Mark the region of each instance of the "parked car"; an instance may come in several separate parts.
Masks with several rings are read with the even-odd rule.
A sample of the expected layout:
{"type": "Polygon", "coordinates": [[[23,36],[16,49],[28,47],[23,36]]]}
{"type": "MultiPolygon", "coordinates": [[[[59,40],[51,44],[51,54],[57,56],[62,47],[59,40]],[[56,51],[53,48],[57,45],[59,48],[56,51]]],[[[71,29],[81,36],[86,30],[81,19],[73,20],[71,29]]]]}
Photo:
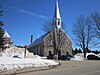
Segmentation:
{"type": "Polygon", "coordinates": [[[96,55],[96,60],[100,60],[100,55],[96,55]]]}
{"type": "Polygon", "coordinates": [[[97,60],[98,59],[96,55],[88,55],[87,58],[89,60],[97,60]]]}
{"type": "Polygon", "coordinates": [[[48,56],[47,55],[47,59],[54,59],[54,55],[52,54],[48,56]]]}
{"type": "Polygon", "coordinates": [[[100,55],[91,55],[93,54],[87,56],[88,61],[89,60],[100,60],[100,55]]]}
{"type": "Polygon", "coordinates": [[[71,55],[62,55],[62,56],[58,58],[61,60],[68,60],[68,62],[71,58],[75,58],[71,55]]]}

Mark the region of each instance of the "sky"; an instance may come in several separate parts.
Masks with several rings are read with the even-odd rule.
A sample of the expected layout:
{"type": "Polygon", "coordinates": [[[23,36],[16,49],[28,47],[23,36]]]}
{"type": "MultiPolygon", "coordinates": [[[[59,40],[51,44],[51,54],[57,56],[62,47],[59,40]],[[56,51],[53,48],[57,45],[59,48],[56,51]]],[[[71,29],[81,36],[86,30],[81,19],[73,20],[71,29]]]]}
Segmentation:
{"type": "MultiPolygon", "coordinates": [[[[4,23],[3,29],[8,32],[11,38],[11,41],[13,41],[14,45],[22,45],[20,46],[29,45],[30,43],[30,36],[33,35],[33,40],[46,33],[42,30],[43,24],[47,21],[51,21],[53,17],[55,9],[55,2],[56,0],[0,0],[0,1],[2,5],[2,9],[4,10],[3,14],[4,14],[1,19],[4,23]]],[[[76,47],[74,40],[74,37],[72,31],[73,26],[78,16],[83,15],[87,16],[91,14],[90,13],[98,11],[99,13],[100,11],[100,0],[58,0],[59,1],[59,5],[61,17],[63,22],[65,26],[65,31],[66,29],[67,34],[72,40],[73,44],[73,48],[77,48],[76,47]]]]}

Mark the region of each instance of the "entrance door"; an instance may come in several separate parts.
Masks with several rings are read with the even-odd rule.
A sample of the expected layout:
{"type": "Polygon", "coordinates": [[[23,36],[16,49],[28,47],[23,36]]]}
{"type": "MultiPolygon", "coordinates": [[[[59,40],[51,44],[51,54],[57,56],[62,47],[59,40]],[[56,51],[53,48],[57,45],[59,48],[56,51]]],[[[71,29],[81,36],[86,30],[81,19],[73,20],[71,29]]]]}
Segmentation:
{"type": "Polygon", "coordinates": [[[51,51],[49,51],[49,56],[51,56],[51,51]]]}
{"type": "Polygon", "coordinates": [[[58,55],[60,58],[61,55],[61,51],[58,51],[58,55]]]}

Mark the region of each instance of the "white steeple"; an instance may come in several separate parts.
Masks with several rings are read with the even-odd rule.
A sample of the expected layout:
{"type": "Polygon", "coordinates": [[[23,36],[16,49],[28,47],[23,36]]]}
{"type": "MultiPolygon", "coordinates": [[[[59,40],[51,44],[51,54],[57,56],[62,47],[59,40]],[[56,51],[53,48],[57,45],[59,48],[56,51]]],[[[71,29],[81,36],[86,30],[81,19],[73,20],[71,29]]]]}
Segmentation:
{"type": "Polygon", "coordinates": [[[3,36],[3,38],[10,38],[10,36],[6,30],[3,36]]]}
{"type": "Polygon", "coordinates": [[[53,21],[54,26],[55,25],[57,29],[61,28],[61,20],[59,8],[58,4],[58,0],[56,0],[56,4],[54,16],[53,21]]]}
{"type": "Polygon", "coordinates": [[[56,0],[56,4],[54,17],[55,18],[61,19],[60,14],[58,3],[58,0],[56,0]]]}

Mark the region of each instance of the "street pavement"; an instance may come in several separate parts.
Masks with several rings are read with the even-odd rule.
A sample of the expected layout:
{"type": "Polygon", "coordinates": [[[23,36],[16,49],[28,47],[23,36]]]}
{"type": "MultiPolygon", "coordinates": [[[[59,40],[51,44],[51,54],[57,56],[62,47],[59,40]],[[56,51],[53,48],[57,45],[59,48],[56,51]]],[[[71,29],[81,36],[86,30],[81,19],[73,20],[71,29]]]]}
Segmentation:
{"type": "Polygon", "coordinates": [[[91,60],[93,61],[88,60],[84,60],[86,61],[57,61],[61,63],[61,65],[53,69],[48,70],[44,70],[32,72],[18,74],[15,75],[100,75],[100,61],[98,60],[99,61],[91,60]]]}

